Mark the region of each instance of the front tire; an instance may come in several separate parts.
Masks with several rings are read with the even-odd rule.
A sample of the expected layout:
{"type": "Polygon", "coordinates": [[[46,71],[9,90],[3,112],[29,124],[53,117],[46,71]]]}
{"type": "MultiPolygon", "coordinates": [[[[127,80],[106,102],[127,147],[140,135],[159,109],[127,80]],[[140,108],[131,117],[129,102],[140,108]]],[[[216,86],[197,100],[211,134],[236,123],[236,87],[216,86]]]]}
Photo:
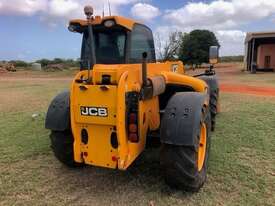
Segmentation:
{"type": "Polygon", "coordinates": [[[199,135],[195,141],[198,144],[194,146],[183,146],[167,144],[163,144],[161,149],[160,160],[163,170],[166,183],[172,187],[178,188],[187,191],[196,192],[202,187],[206,180],[207,166],[207,162],[209,154],[210,148],[210,138],[209,134],[211,125],[211,121],[209,109],[203,108],[201,121],[201,125],[199,135]],[[203,146],[200,144],[204,144],[203,146]]]}
{"type": "Polygon", "coordinates": [[[213,131],[215,130],[216,122],[216,115],[220,112],[219,109],[219,87],[218,80],[216,75],[212,76],[203,76],[199,77],[199,78],[207,83],[209,87],[210,105],[211,123],[211,131],[213,131]]]}
{"type": "Polygon", "coordinates": [[[65,130],[67,131],[52,131],[50,135],[51,143],[51,147],[53,151],[55,156],[58,160],[64,164],[69,167],[80,167],[84,165],[85,164],[75,162],[74,160],[73,143],[74,141],[72,133],[70,130],[65,130]]]}

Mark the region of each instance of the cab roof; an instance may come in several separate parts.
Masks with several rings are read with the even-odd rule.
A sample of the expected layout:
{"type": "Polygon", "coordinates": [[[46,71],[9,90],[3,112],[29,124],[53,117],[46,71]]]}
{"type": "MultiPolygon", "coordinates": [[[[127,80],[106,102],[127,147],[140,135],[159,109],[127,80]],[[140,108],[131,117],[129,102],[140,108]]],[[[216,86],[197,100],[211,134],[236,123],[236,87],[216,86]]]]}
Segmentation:
{"type": "MultiPolygon", "coordinates": [[[[103,23],[104,21],[109,20],[114,20],[116,23],[117,24],[128,29],[128,30],[132,30],[134,25],[134,24],[139,23],[131,19],[120,16],[108,16],[104,17],[98,16],[94,16],[96,17],[92,20],[92,24],[94,25],[98,25],[103,23]]],[[[74,19],[70,21],[69,24],[80,24],[82,26],[86,26],[88,25],[88,21],[83,19],[74,19]]]]}

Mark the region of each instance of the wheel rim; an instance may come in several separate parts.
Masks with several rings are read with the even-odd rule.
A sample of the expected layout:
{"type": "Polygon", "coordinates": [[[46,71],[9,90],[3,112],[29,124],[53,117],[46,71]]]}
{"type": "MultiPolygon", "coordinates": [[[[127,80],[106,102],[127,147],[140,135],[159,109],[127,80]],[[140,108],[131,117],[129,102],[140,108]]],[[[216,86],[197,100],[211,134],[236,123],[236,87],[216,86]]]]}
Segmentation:
{"type": "Polygon", "coordinates": [[[200,137],[198,153],[198,171],[201,171],[203,167],[205,159],[206,151],[207,132],[206,125],[204,122],[201,126],[200,137]]]}

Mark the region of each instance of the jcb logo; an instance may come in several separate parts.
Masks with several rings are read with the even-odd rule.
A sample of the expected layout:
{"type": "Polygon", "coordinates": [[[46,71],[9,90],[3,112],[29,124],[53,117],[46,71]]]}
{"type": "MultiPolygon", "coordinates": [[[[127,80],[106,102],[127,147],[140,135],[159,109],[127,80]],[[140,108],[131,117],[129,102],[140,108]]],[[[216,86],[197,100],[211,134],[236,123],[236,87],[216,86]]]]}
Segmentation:
{"type": "Polygon", "coordinates": [[[86,116],[93,116],[106,117],[108,116],[108,112],[107,108],[99,107],[90,107],[82,106],[81,105],[80,110],[81,115],[86,116]]]}

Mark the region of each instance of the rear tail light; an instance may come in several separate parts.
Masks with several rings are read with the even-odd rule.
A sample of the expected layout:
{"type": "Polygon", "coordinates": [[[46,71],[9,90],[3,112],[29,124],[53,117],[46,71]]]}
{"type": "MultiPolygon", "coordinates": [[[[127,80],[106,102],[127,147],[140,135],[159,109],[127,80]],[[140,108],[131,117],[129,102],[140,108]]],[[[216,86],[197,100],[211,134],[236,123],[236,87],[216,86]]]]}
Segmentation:
{"type": "Polygon", "coordinates": [[[136,113],[130,113],[129,118],[129,123],[131,124],[132,123],[136,123],[137,121],[137,117],[136,113]]]}
{"type": "Polygon", "coordinates": [[[135,143],[139,142],[139,118],[138,113],[139,115],[139,109],[140,93],[136,92],[129,92],[127,93],[126,94],[126,110],[127,116],[126,127],[128,138],[129,141],[135,143]]]}
{"type": "Polygon", "coordinates": [[[129,133],[129,140],[132,142],[138,142],[138,138],[139,139],[137,134],[135,133],[129,133]]]}
{"type": "Polygon", "coordinates": [[[137,119],[138,121],[137,114],[135,113],[131,113],[129,114],[128,129],[128,137],[129,141],[133,142],[137,142],[139,141],[138,130],[138,123],[137,119]]]}
{"type": "Polygon", "coordinates": [[[137,133],[137,125],[135,124],[129,124],[129,132],[132,133],[137,133]]]}

